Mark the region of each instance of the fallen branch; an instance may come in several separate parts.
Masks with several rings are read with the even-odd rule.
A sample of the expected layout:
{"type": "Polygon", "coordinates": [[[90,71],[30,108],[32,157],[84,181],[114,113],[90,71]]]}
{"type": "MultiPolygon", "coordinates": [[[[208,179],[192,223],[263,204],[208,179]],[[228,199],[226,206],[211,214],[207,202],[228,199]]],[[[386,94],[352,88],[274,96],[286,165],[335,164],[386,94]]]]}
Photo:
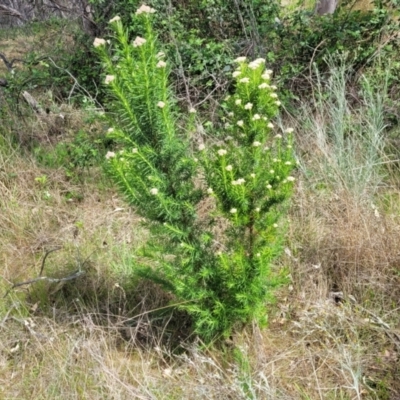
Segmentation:
{"type": "Polygon", "coordinates": [[[3,297],[4,298],[9,294],[11,290],[21,286],[28,285],[41,281],[46,281],[52,283],[57,283],[66,282],[77,278],[81,276],[86,273],[81,268],[82,265],[80,265],[80,268],[72,274],[62,278],[56,278],[41,276],[45,265],[45,262],[49,254],[60,249],[62,247],[57,247],[50,250],[46,251],[45,255],[44,255],[40,270],[39,277],[22,282],[13,284],[6,293],[3,297]]]}
{"type": "Polygon", "coordinates": [[[52,283],[57,283],[69,281],[77,278],[85,274],[85,271],[79,270],[77,271],[76,271],[72,274],[66,277],[62,278],[55,278],[47,277],[45,276],[36,278],[26,281],[14,284],[7,292],[4,296],[5,298],[9,293],[9,292],[15,288],[22,286],[27,285],[41,281],[46,281],[52,283]]]}
{"type": "Polygon", "coordinates": [[[23,91],[22,95],[26,101],[36,113],[41,114],[41,115],[46,113],[45,112],[39,104],[33,97],[34,96],[30,95],[27,91],[23,91]]]}
{"type": "Polygon", "coordinates": [[[16,62],[24,62],[23,60],[17,59],[12,59],[10,62],[3,53],[0,53],[0,57],[3,61],[5,65],[6,66],[8,71],[11,72],[12,68],[13,68],[13,64],[16,62]]]}

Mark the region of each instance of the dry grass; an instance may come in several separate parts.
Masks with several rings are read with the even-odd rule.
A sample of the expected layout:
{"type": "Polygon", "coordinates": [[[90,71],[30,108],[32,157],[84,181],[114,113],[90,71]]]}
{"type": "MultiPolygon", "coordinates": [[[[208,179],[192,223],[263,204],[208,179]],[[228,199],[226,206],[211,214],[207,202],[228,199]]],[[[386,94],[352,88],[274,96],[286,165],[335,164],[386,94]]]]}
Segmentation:
{"type": "Polygon", "coordinates": [[[289,247],[282,262],[290,267],[292,285],[279,293],[277,306],[271,310],[270,327],[262,332],[253,326],[218,349],[201,349],[201,344],[184,338],[185,318],[150,312],[167,306],[168,298],[158,288],[145,284],[133,287],[130,282],[131,250],[144,241],[146,233],[140,228],[139,220],[96,169],[87,172],[79,184],[67,180],[62,170],[40,166],[34,158],[21,156],[19,151],[10,147],[1,153],[0,251],[2,255],[1,286],[3,294],[10,284],[38,276],[45,250],[59,245],[61,249],[49,255],[45,268],[45,275],[61,277],[75,271],[84,259],[86,275],[73,282],[61,285],[38,283],[15,289],[4,299],[0,308],[0,327],[2,338],[0,353],[0,385],[3,398],[159,399],[397,399],[400,393],[396,379],[400,341],[398,311],[398,281],[394,272],[398,268],[397,233],[400,228],[397,213],[362,203],[348,193],[331,194],[314,190],[305,177],[299,177],[298,190],[290,216],[289,247]],[[65,197],[66,191],[80,192],[80,200],[68,201],[65,197]],[[47,175],[45,188],[34,177],[47,175]]]}

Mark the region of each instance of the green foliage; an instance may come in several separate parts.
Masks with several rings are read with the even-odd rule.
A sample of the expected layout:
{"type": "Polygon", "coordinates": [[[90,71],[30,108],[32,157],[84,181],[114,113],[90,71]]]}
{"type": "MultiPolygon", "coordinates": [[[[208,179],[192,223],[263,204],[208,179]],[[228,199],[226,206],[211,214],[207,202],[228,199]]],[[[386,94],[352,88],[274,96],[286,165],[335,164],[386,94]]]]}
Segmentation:
{"type": "Polygon", "coordinates": [[[114,45],[110,47],[104,39],[95,39],[94,45],[98,50],[106,72],[105,81],[109,88],[111,126],[108,135],[120,144],[120,151],[107,153],[109,171],[130,203],[145,219],[153,238],[142,253],[143,264],[136,266],[138,273],[159,283],[175,294],[178,307],[187,311],[193,317],[196,332],[208,341],[218,334],[229,335],[234,328],[256,319],[262,323],[266,321],[265,300],[272,297],[273,287],[280,283],[280,277],[271,272],[271,263],[281,251],[284,228],[283,220],[285,201],[290,197],[294,179],[290,175],[294,162],[289,128],[286,139],[274,134],[271,120],[276,114],[280,104],[274,86],[270,85],[271,71],[264,71],[265,60],[261,59],[248,63],[243,59],[238,59],[239,69],[233,74],[237,79],[235,94],[222,106],[226,116],[224,131],[214,136],[219,138],[218,144],[208,143],[199,147],[198,160],[191,155],[188,135],[195,116],[195,110],[191,108],[184,130],[177,127],[185,125],[176,107],[174,97],[168,87],[169,64],[165,61],[152,28],[152,9],[142,6],[137,13],[136,22],[141,24],[145,35],[132,40],[117,16],[110,21],[114,36],[114,45]],[[213,215],[198,216],[199,204],[207,194],[215,199],[217,207],[213,215]],[[219,226],[223,226],[217,237],[214,230],[219,226]],[[207,186],[198,183],[202,175],[207,186]]]}
{"type": "Polygon", "coordinates": [[[81,130],[69,141],[66,140],[56,144],[53,148],[41,145],[37,146],[34,150],[35,157],[41,164],[48,167],[64,169],[66,176],[71,179],[79,181],[82,177],[82,172],[92,166],[99,165],[103,162],[104,156],[108,145],[109,139],[93,135],[81,130]]]}
{"type": "Polygon", "coordinates": [[[392,18],[390,8],[379,1],[375,1],[373,10],[363,11],[353,10],[351,5],[342,4],[333,15],[317,16],[308,10],[299,8],[281,17],[281,22],[271,37],[265,37],[266,41],[270,43],[269,49],[273,50],[273,54],[270,58],[273,63],[273,67],[280,72],[280,80],[298,94],[304,90],[309,91],[309,83],[306,79],[302,79],[301,75],[309,76],[312,71],[311,64],[315,64],[322,74],[330,67],[325,63],[326,56],[346,54],[348,63],[353,67],[354,72],[369,66],[377,55],[387,46],[398,47],[395,37],[400,24],[392,18]],[[381,45],[384,36],[385,46],[381,45]]]}
{"type": "MultiPolygon", "coordinates": [[[[336,54],[348,54],[348,63],[354,67],[354,80],[358,76],[356,72],[372,65],[375,58],[382,53],[394,61],[398,45],[397,34],[400,24],[393,16],[396,11],[396,0],[375,1],[373,9],[366,11],[355,11],[351,2],[342,2],[336,13],[321,17],[301,6],[304,2],[299,1],[297,8],[283,8],[278,0],[246,0],[235,2],[227,2],[223,0],[202,1],[192,0],[177,1],[149,0],[149,4],[159,11],[154,17],[154,25],[165,45],[165,51],[169,57],[179,96],[189,96],[193,104],[203,100],[213,89],[214,99],[222,95],[221,88],[227,87],[233,59],[237,54],[248,54],[255,58],[261,56],[267,59],[269,64],[277,74],[277,80],[285,91],[284,99],[309,93],[310,87],[309,77],[312,72],[312,63],[316,65],[322,74],[329,70],[324,60],[326,56],[336,54]]],[[[105,7],[103,1],[97,0],[93,2],[95,10],[96,20],[103,37],[106,32],[107,20],[116,14],[128,21],[134,9],[142,3],[137,0],[115,0],[105,7]]],[[[138,26],[134,21],[127,29],[133,35],[138,34],[138,26]]]]}
{"type": "MultiPolygon", "coordinates": [[[[187,96],[189,91],[193,104],[207,96],[208,91],[213,90],[215,95],[221,93],[217,90],[221,88],[229,81],[227,73],[231,70],[234,54],[247,53],[255,55],[262,52],[262,36],[269,32],[268,40],[272,37],[276,23],[274,19],[278,14],[280,7],[278,0],[248,0],[237,2],[228,2],[224,0],[194,0],[176,1],[152,0],[147,3],[158,10],[153,19],[155,28],[165,44],[165,51],[171,61],[171,66],[178,84],[178,90],[187,96]]],[[[93,1],[98,32],[103,38],[107,33],[107,21],[115,15],[119,15],[123,20],[130,20],[133,11],[142,3],[138,0],[116,0],[105,7],[102,0],[93,1]]],[[[139,34],[138,27],[134,20],[126,29],[133,35],[139,34]]]]}

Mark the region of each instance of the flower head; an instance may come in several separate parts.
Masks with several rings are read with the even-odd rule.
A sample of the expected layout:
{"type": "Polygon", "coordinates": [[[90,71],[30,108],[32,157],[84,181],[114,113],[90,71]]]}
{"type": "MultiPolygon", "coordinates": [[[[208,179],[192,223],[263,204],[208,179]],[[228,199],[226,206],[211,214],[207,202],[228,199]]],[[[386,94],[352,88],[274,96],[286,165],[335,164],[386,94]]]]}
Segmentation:
{"type": "Polygon", "coordinates": [[[275,93],[271,93],[270,96],[272,98],[276,98],[279,96],[275,93]]]}
{"type": "Polygon", "coordinates": [[[261,64],[265,63],[265,59],[261,58],[257,58],[257,59],[253,61],[254,63],[261,64]]]}
{"type": "Polygon", "coordinates": [[[107,85],[112,82],[115,78],[115,76],[113,75],[106,75],[105,81],[105,85],[106,83],[107,85]]]}
{"type": "Polygon", "coordinates": [[[237,213],[237,209],[235,208],[231,208],[230,213],[233,214],[237,213]]]}
{"type": "Polygon", "coordinates": [[[121,18],[118,16],[116,16],[110,20],[109,23],[111,23],[115,22],[120,21],[121,18]]]}
{"type": "Polygon", "coordinates": [[[245,78],[242,78],[238,81],[241,83],[249,83],[250,81],[251,80],[247,77],[243,77],[245,78]]]}
{"type": "Polygon", "coordinates": [[[136,11],[135,15],[145,14],[151,14],[156,12],[156,10],[144,4],[136,11]]]}
{"type": "Polygon", "coordinates": [[[236,99],[235,102],[236,105],[240,105],[242,102],[242,100],[240,99],[236,99]]]}
{"type": "Polygon", "coordinates": [[[225,169],[228,171],[232,171],[233,168],[232,165],[228,165],[228,167],[227,165],[225,169]]]}
{"type": "Polygon", "coordinates": [[[261,118],[259,114],[255,114],[252,119],[255,120],[260,120],[260,118],[261,118]]]}
{"type": "Polygon", "coordinates": [[[238,126],[242,127],[244,125],[244,121],[243,120],[239,120],[237,123],[238,126]]]}
{"type": "Polygon", "coordinates": [[[254,141],[253,143],[253,147],[258,147],[262,144],[258,141],[254,141]]]}
{"type": "Polygon", "coordinates": [[[247,57],[243,56],[241,57],[239,57],[234,60],[234,61],[238,63],[242,63],[246,61],[247,59],[247,57]]]}
{"type": "Polygon", "coordinates": [[[295,181],[295,178],[291,176],[289,176],[288,178],[287,176],[287,181],[291,182],[295,181]]]}
{"type": "Polygon", "coordinates": [[[261,77],[265,80],[269,80],[273,72],[272,70],[266,69],[261,77]]]}
{"type": "Polygon", "coordinates": [[[195,108],[193,107],[192,106],[189,110],[189,113],[194,114],[197,112],[195,108]]]}
{"type": "Polygon", "coordinates": [[[160,60],[156,65],[157,68],[165,68],[166,66],[166,62],[162,60],[160,60]]]}
{"type": "Polygon", "coordinates": [[[245,179],[243,178],[239,178],[239,179],[232,181],[231,184],[235,186],[236,185],[241,185],[245,183],[245,179]]]}
{"type": "Polygon", "coordinates": [[[198,149],[199,151],[203,151],[205,148],[205,146],[202,142],[200,145],[199,143],[198,149]]]}
{"type": "Polygon", "coordinates": [[[264,82],[262,83],[257,87],[260,89],[266,89],[270,87],[267,83],[264,82]]]}
{"type": "Polygon", "coordinates": [[[224,149],[219,149],[217,153],[218,153],[218,155],[222,156],[227,154],[227,151],[224,149]]]}
{"type": "Polygon", "coordinates": [[[157,104],[158,107],[160,108],[164,108],[165,107],[165,103],[163,101],[159,101],[157,104]]]}
{"type": "Polygon", "coordinates": [[[286,128],[284,132],[290,134],[294,132],[294,129],[292,128],[286,128]]]}
{"type": "Polygon", "coordinates": [[[137,36],[134,41],[133,44],[134,47],[139,47],[143,45],[145,42],[146,44],[146,39],[145,39],[141,37],[137,36]]]}
{"type": "Polygon", "coordinates": [[[208,194],[212,194],[213,193],[213,189],[212,188],[208,188],[207,191],[208,194]]]}
{"type": "Polygon", "coordinates": [[[235,78],[241,75],[241,72],[239,71],[234,71],[232,74],[233,77],[235,78]]]}
{"type": "Polygon", "coordinates": [[[100,38],[95,38],[94,42],[93,43],[94,47],[99,47],[106,44],[106,41],[104,39],[100,38]]]}
{"type": "Polygon", "coordinates": [[[273,129],[274,127],[274,125],[270,122],[267,124],[268,128],[273,129]]]}
{"type": "Polygon", "coordinates": [[[253,106],[253,104],[252,103],[248,103],[243,107],[247,110],[251,110],[253,106]]]}
{"type": "Polygon", "coordinates": [[[164,57],[165,55],[165,53],[161,51],[158,53],[157,53],[156,57],[159,59],[164,57]]]}
{"type": "Polygon", "coordinates": [[[282,137],[282,135],[278,134],[276,136],[275,134],[275,139],[281,139],[282,137]]]}
{"type": "Polygon", "coordinates": [[[105,157],[107,158],[105,159],[109,159],[115,157],[116,154],[114,153],[116,152],[108,151],[105,157]]]}
{"type": "Polygon", "coordinates": [[[158,189],[157,188],[154,188],[150,189],[150,194],[155,195],[159,194],[158,193],[158,189]]]}
{"type": "Polygon", "coordinates": [[[114,128],[110,127],[109,129],[108,127],[107,133],[111,133],[114,132],[114,128]]]}
{"type": "Polygon", "coordinates": [[[250,69],[254,70],[258,68],[259,66],[259,64],[254,62],[250,62],[248,66],[250,69]]]}

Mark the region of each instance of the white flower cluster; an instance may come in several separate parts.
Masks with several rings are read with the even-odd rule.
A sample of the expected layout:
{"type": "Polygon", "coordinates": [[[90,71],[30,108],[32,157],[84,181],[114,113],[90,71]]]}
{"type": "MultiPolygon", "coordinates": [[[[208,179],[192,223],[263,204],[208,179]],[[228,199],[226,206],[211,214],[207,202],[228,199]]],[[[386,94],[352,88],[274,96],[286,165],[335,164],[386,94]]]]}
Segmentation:
{"type": "Polygon", "coordinates": [[[219,149],[217,153],[218,153],[219,156],[223,156],[227,154],[227,151],[224,149],[219,149]]]}
{"type": "Polygon", "coordinates": [[[122,19],[118,16],[116,16],[110,20],[109,23],[111,23],[116,22],[121,20],[122,19]]]}
{"type": "Polygon", "coordinates": [[[257,87],[260,89],[269,89],[270,87],[271,86],[264,82],[262,83],[257,87]]]}
{"type": "Polygon", "coordinates": [[[94,42],[93,43],[94,47],[98,47],[102,46],[106,44],[106,41],[104,39],[100,38],[95,38],[94,42]]]}
{"type": "Polygon", "coordinates": [[[266,80],[270,80],[271,76],[273,72],[273,71],[268,69],[266,70],[265,70],[262,76],[263,79],[266,80]]]}
{"type": "Polygon", "coordinates": [[[241,185],[245,183],[245,179],[243,178],[239,178],[239,179],[232,181],[231,184],[235,186],[237,185],[241,185]]]}
{"type": "Polygon", "coordinates": [[[247,59],[247,57],[243,56],[241,57],[239,57],[234,60],[235,62],[240,63],[244,63],[247,59]]]}
{"type": "Polygon", "coordinates": [[[135,14],[137,15],[144,14],[152,14],[156,12],[156,10],[155,9],[143,4],[136,12],[135,14]]]}
{"type": "Polygon", "coordinates": [[[133,46],[135,47],[139,47],[143,45],[145,42],[146,44],[146,39],[145,39],[141,37],[137,36],[133,42],[133,46]]]}
{"type": "Polygon", "coordinates": [[[261,58],[259,58],[249,63],[249,65],[248,65],[250,69],[254,70],[258,68],[259,68],[259,66],[265,63],[265,59],[261,58]]]}
{"type": "Polygon", "coordinates": [[[106,75],[105,81],[105,85],[106,83],[107,85],[112,82],[115,78],[115,76],[113,75],[106,75]]]}

